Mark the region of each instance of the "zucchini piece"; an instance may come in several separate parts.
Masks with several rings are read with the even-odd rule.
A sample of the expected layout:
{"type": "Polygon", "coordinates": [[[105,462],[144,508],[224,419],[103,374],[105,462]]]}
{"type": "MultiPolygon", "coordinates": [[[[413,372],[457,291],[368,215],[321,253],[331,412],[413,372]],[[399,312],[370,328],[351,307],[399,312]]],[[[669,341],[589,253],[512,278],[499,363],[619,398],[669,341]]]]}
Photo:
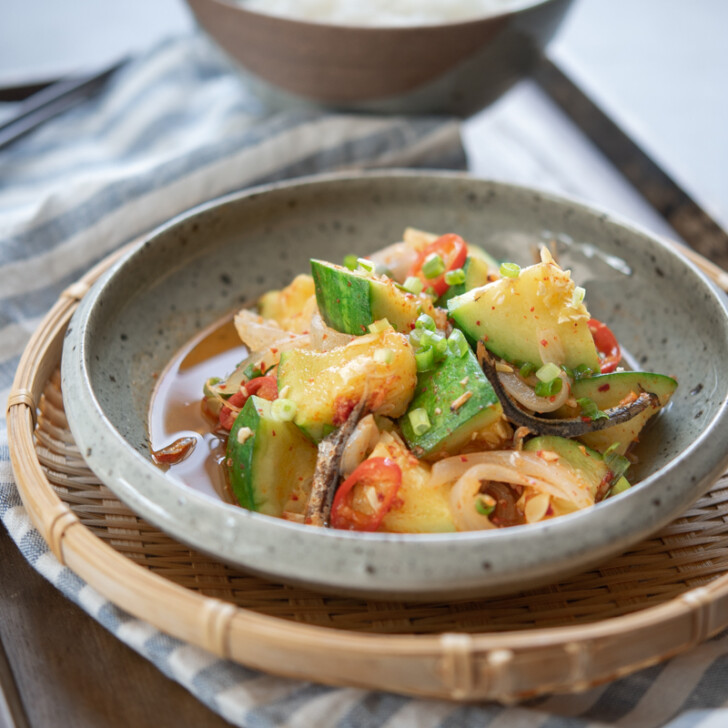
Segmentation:
{"type": "Polygon", "coordinates": [[[341,425],[353,407],[366,393],[369,398],[368,405],[373,413],[395,418],[404,413],[416,386],[417,376],[414,354],[407,338],[389,327],[377,333],[355,338],[349,344],[324,352],[295,349],[283,352],[278,369],[278,387],[280,392],[287,387],[285,396],[297,404],[295,423],[315,441],[322,439],[333,427],[341,425]]]}
{"type": "Polygon", "coordinates": [[[616,478],[605,462],[601,454],[595,450],[570,439],[554,436],[540,436],[528,440],[523,447],[525,451],[540,452],[538,451],[554,452],[570,466],[588,486],[593,497],[601,490],[603,497],[613,485],[613,479],[620,483],[620,491],[629,487],[628,481],[622,476],[616,478]]]}
{"type": "Polygon", "coordinates": [[[539,368],[542,362],[539,352],[539,344],[542,340],[559,348],[563,353],[563,361],[557,362],[573,368],[584,365],[595,371],[599,370],[598,354],[588,327],[589,314],[582,303],[574,304],[574,284],[569,274],[554,263],[540,263],[521,270],[517,278],[503,278],[467,292],[448,301],[448,310],[451,317],[473,345],[481,339],[492,353],[512,363],[530,363],[539,368]],[[544,332],[548,332],[548,338],[544,340],[544,332]]]}
{"type": "MultiPolygon", "coordinates": [[[[627,422],[581,436],[579,440],[602,453],[613,443],[617,443],[616,453],[624,454],[632,443],[638,440],[641,431],[649,419],[668,403],[677,387],[677,381],[667,375],[645,372],[627,371],[598,375],[576,381],[572,388],[572,394],[575,399],[590,398],[601,411],[615,406],[633,394],[637,396],[642,392],[648,392],[658,396],[660,408],[649,407],[627,422]]],[[[577,417],[581,409],[565,406],[555,412],[556,417],[577,417]]]]}
{"type": "Polygon", "coordinates": [[[469,257],[479,259],[486,263],[492,273],[498,273],[499,267],[498,261],[481,247],[471,243],[467,243],[469,257]]]}
{"type": "Polygon", "coordinates": [[[396,331],[409,332],[414,322],[422,312],[433,314],[433,306],[429,297],[410,294],[404,291],[393,281],[387,278],[374,278],[359,270],[353,271],[341,266],[314,259],[311,264],[317,303],[322,317],[328,326],[338,331],[354,335],[362,335],[368,333],[368,326],[376,321],[386,318],[396,331]]]}
{"type": "Polygon", "coordinates": [[[455,532],[455,528],[449,503],[451,483],[444,483],[435,488],[430,485],[430,467],[413,456],[396,437],[384,432],[370,457],[386,457],[396,461],[402,472],[402,482],[392,507],[384,517],[379,530],[383,531],[403,533],[422,533],[455,532]]]}
{"type": "Polygon", "coordinates": [[[457,451],[488,428],[500,426],[503,413],[498,398],[479,365],[473,352],[468,348],[463,356],[448,355],[432,370],[419,373],[415,393],[407,412],[399,421],[404,438],[412,451],[419,457],[430,458],[457,451]],[[419,435],[415,434],[409,413],[421,408],[426,412],[431,426],[427,431],[419,435]]]}
{"type": "Polygon", "coordinates": [[[226,460],[231,487],[241,506],[251,510],[273,516],[281,516],[284,511],[302,512],[307,502],[317,458],[317,449],[292,422],[282,422],[272,419],[270,412],[271,402],[253,395],[247,401],[235,420],[228,439],[226,460]]]}
{"type": "Polygon", "coordinates": [[[285,289],[269,291],[259,299],[258,308],[260,315],[265,319],[271,319],[275,321],[286,331],[297,333],[302,333],[309,328],[311,316],[313,312],[313,298],[315,294],[314,282],[311,276],[300,273],[285,289]]]}
{"type": "Polygon", "coordinates": [[[487,261],[480,257],[475,257],[469,256],[466,260],[463,266],[463,271],[465,275],[465,280],[463,283],[451,285],[448,289],[437,301],[437,305],[441,307],[447,307],[447,301],[457,296],[461,295],[474,288],[480,287],[488,283],[488,275],[492,269],[487,261]]]}

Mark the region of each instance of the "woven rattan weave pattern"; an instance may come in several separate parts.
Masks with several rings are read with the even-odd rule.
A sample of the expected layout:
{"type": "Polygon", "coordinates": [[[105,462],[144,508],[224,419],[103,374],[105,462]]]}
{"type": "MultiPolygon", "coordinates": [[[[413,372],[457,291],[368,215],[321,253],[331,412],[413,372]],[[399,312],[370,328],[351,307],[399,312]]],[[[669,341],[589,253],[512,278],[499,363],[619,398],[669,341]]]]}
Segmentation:
{"type": "MultiPolygon", "coordinates": [[[[655,536],[599,568],[545,588],[514,596],[459,603],[382,603],[327,596],[250,576],[187,548],[138,518],[90,472],[68,429],[58,375],[64,333],[81,294],[124,250],[106,259],[60,296],[29,342],[19,364],[7,408],[10,454],[19,492],[31,521],[58,559],[114,604],[173,636],[251,667],[299,679],[456,700],[493,699],[510,702],[546,693],[579,691],[663,660],[690,648],[728,626],[728,475],[724,475],[690,511],[655,536]]],[[[687,248],[684,253],[724,290],[728,287],[726,273],[687,248]]]]}
{"type": "Polygon", "coordinates": [[[522,630],[592,622],[639,610],[672,599],[728,570],[728,476],[724,476],[685,516],[627,553],[595,569],[548,587],[513,596],[457,603],[429,603],[375,602],[326,596],[304,589],[276,584],[242,572],[186,548],[137,517],[94,477],[73,443],[64,415],[57,371],[46,387],[40,406],[39,425],[36,432],[38,457],[58,494],[87,528],[123,555],[182,586],[275,617],[328,627],[368,632],[404,634],[522,630]]]}

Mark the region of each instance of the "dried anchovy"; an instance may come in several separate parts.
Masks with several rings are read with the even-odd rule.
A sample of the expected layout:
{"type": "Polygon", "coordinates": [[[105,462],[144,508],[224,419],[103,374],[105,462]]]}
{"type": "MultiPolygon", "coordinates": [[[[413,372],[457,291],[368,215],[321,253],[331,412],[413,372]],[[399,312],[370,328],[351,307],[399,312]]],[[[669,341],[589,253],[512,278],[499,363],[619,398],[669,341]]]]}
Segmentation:
{"type": "Polygon", "coordinates": [[[577,437],[587,433],[604,429],[626,422],[650,406],[659,407],[659,398],[653,393],[643,392],[631,403],[605,410],[606,418],[592,419],[580,417],[565,419],[554,419],[537,417],[522,410],[508,394],[501,383],[492,357],[482,342],[477,343],[477,357],[485,375],[491,384],[502,405],[505,416],[516,425],[529,428],[533,432],[543,435],[551,435],[569,438],[577,437]]]}
{"type": "Polygon", "coordinates": [[[346,443],[363,415],[365,407],[365,401],[363,397],[349,415],[345,422],[337,430],[330,434],[319,443],[316,465],[305,517],[306,524],[322,527],[328,525],[334,496],[339,483],[340,465],[346,443]]]}

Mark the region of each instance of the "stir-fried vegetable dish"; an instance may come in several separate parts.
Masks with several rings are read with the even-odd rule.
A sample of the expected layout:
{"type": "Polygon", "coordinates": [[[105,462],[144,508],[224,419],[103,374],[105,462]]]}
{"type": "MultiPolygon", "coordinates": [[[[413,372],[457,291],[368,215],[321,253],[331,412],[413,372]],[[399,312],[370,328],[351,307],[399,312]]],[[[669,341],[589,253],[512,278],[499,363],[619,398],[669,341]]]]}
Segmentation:
{"type": "Polygon", "coordinates": [[[647,420],[667,404],[678,384],[667,375],[623,369],[619,343],[607,325],[589,316],[584,292],[544,246],[534,264],[527,267],[496,259],[456,234],[434,235],[408,228],[402,240],[362,259],[348,255],[341,264],[311,259],[310,273],[298,275],[287,287],[263,295],[256,310],[244,309],[235,316],[235,326],[250,355],[226,378],[205,381],[203,406],[216,427],[227,435],[225,467],[230,487],[241,507],[323,528],[414,533],[490,529],[538,522],[586,508],[627,489],[631,450],[647,420]]]}

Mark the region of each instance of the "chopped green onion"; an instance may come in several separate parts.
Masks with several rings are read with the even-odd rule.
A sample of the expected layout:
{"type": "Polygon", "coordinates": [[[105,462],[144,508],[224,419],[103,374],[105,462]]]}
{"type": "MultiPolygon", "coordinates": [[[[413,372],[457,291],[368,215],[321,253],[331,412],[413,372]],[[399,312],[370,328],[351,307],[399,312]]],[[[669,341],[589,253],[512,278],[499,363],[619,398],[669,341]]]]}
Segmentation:
{"type": "Polygon", "coordinates": [[[547,382],[540,381],[535,385],[534,391],[537,396],[544,397],[549,397],[559,393],[562,389],[563,383],[560,377],[557,377],[547,382]]]}
{"type": "Polygon", "coordinates": [[[559,376],[560,368],[552,362],[550,362],[540,367],[535,373],[537,378],[543,383],[549,382],[559,376]]]}
{"type": "Polygon", "coordinates": [[[419,278],[414,276],[409,276],[405,281],[403,285],[404,290],[415,295],[417,295],[421,293],[423,289],[424,285],[419,278]]]}
{"type": "Polygon", "coordinates": [[[375,350],[373,357],[376,362],[387,364],[391,364],[394,358],[394,353],[391,349],[387,348],[379,348],[375,350]]]}
{"type": "Polygon", "coordinates": [[[431,424],[427,412],[424,408],[420,407],[409,412],[408,417],[414,433],[415,435],[419,436],[425,433],[431,428],[431,424]]]}
{"type": "Polygon", "coordinates": [[[482,497],[477,497],[475,501],[475,508],[478,513],[483,516],[487,517],[491,515],[495,508],[495,504],[486,504],[482,497]]]}
{"type": "Polygon", "coordinates": [[[222,381],[219,377],[212,377],[205,381],[203,387],[203,395],[206,397],[213,397],[217,394],[213,389],[214,386],[222,381]]]}
{"type": "Polygon", "coordinates": [[[571,307],[576,308],[584,301],[585,295],[585,288],[576,285],[572,294],[571,307]]]}
{"type": "Polygon", "coordinates": [[[607,467],[613,473],[613,481],[617,481],[624,476],[630,466],[630,461],[624,456],[614,452],[613,453],[610,447],[604,454],[604,461],[607,467]]]}
{"type": "Polygon", "coordinates": [[[428,336],[428,332],[426,330],[416,328],[410,332],[409,336],[409,340],[412,346],[416,349],[420,347],[425,337],[428,336]]]}
{"type": "Polygon", "coordinates": [[[358,266],[358,260],[357,256],[351,254],[345,256],[343,260],[343,265],[350,270],[355,270],[358,266]]]}
{"type": "Polygon", "coordinates": [[[365,270],[367,272],[372,274],[375,270],[375,263],[367,259],[363,258],[358,258],[357,261],[358,266],[365,270]]]}
{"type": "Polygon", "coordinates": [[[445,263],[442,257],[436,253],[431,253],[425,258],[421,269],[426,279],[431,279],[439,277],[445,270],[445,263]]]}
{"type": "Polygon", "coordinates": [[[422,372],[427,371],[433,368],[435,362],[434,351],[432,346],[418,350],[415,354],[416,367],[418,372],[422,372]]]}
{"type": "Polygon", "coordinates": [[[263,373],[259,365],[255,365],[251,363],[244,369],[243,374],[247,381],[263,376],[263,373]]]}
{"type": "Polygon", "coordinates": [[[565,372],[570,379],[574,380],[575,378],[574,372],[571,368],[564,364],[565,365],[561,365],[561,369],[565,372]]]}
{"type": "Polygon", "coordinates": [[[631,485],[627,479],[622,476],[612,487],[606,497],[609,498],[624,492],[629,489],[631,485]]]}
{"type": "Polygon", "coordinates": [[[469,346],[462,332],[458,329],[454,329],[450,335],[448,342],[448,346],[452,354],[456,356],[461,357],[467,353],[469,346]]]}
{"type": "Polygon", "coordinates": [[[529,362],[525,362],[520,366],[519,370],[519,374],[521,378],[526,379],[535,373],[537,367],[533,364],[529,362]]]}
{"type": "Polygon", "coordinates": [[[436,325],[434,319],[430,315],[426,314],[421,314],[417,319],[415,323],[415,329],[425,329],[434,332],[436,329],[436,325]]]}
{"type": "Polygon", "coordinates": [[[452,270],[445,273],[445,282],[449,285],[456,285],[464,283],[466,278],[464,270],[461,267],[456,269],[452,270]]]}
{"type": "Polygon", "coordinates": [[[584,397],[576,400],[582,411],[582,415],[591,420],[594,420],[608,418],[607,414],[599,409],[594,401],[588,397],[584,397]]]}
{"type": "Polygon", "coordinates": [[[515,263],[509,262],[505,262],[500,265],[499,272],[502,277],[511,278],[518,278],[521,269],[519,265],[515,263]]]}
{"type": "Polygon", "coordinates": [[[448,343],[446,338],[441,334],[435,334],[431,336],[433,352],[436,360],[441,360],[446,356],[448,349],[448,343]]]}
{"type": "Polygon", "coordinates": [[[370,333],[375,334],[381,333],[391,328],[391,325],[385,317],[374,322],[368,326],[370,333]]]}
{"type": "Polygon", "coordinates": [[[590,377],[595,373],[588,365],[584,364],[579,364],[573,371],[574,377],[576,381],[586,378],[590,377]]]}
{"type": "Polygon", "coordinates": [[[297,412],[297,405],[292,400],[284,398],[278,398],[271,403],[270,413],[273,419],[281,422],[293,420],[297,412]]]}

